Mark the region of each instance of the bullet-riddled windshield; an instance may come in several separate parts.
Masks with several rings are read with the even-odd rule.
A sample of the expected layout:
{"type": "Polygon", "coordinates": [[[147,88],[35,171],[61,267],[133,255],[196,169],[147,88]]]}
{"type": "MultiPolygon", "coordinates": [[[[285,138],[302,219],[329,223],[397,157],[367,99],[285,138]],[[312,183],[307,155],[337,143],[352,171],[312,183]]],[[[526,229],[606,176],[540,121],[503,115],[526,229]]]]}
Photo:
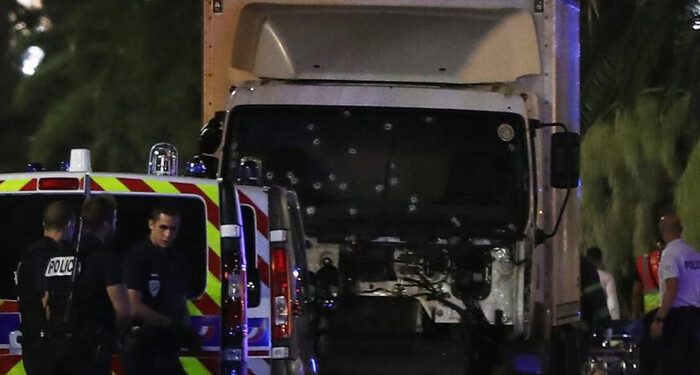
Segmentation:
{"type": "Polygon", "coordinates": [[[517,233],[522,231],[526,220],[528,194],[527,159],[527,137],[523,118],[517,114],[473,111],[399,108],[307,106],[244,106],[235,108],[230,125],[228,164],[234,168],[243,157],[262,160],[261,178],[264,185],[281,185],[297,190],[302,204],[306,229],[309,235],[338,241],[351,236],[368,239],[384,236],[398,237],[405,240],[427,241],[454,236],[487,236],[503,232],[517,233]]]}

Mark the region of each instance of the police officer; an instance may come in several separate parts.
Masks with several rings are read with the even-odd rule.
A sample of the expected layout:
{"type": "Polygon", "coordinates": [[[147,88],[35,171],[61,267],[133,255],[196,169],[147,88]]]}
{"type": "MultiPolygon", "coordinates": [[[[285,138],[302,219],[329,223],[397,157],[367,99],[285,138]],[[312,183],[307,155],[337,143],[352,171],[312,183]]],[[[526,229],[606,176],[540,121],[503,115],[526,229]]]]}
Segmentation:
{"type": "MultiPolygon", "coordinates": [[[[578,355],[579,356],[577,366],[586,361],[591,346],[593,345],[592,334],[601,331],[610,326],[611,318],[607,305],[606,296],[599,277],[598,271],[594,263],[585,257],[580,256],[580,287],[581,295],[580,299],[581,313],[581,319],[583,323],[583,336],[578,355]]],[[[554,367],[550,373],[575,373],[580,371],[573,371],[565,369],[560,361],[554,361],[554,367]]],[[[553,347],[553,356],[558,356],[563,357],[568,349],[560,345],[553,347]]]]}
{"type": "Polygon", "coordinates": [[[700,254],[681,239],[682,229],[681,221],[675,213],[668,213],[661,218],[659,225],[662,237],[667,245],[661,256],[660,269],[660,289],[661,303],[651,327],[651,335],[657,337],[662,336],[663,347],[661,361],[662,374],[697,374],[700,368],[700,254]]]}
{"type": "Polygon", "coordinates": [[[617,294],[615,278],[611,273],[604,270],[603,267],[603,258],[601,249],[597,247],[592,247],[586,250],[586,258],[592,262],[596,266],[599,277],[600,283],[605,293],[608,310],[612,320],[620,320],[620,309],[617,294]]]}
{"type": "Polygon", "coordinates": [[[124,266],[124,273],[129,297],[134,313],[135,326],[127,341],[122,357],[125,373],[129,375],[138,374],[185,374],[178,359],[179,349],[182,343],[178,337],[181,332],[193,332],[189,329],[189,316],[186,306],[186,284],[183,259],[181,255],[173,246],[180,228],[181,215],[175,206],[161,206],[153,209],[148,222],[150,233],[147,239],[135,246],[128,254],[124,266]]]}
{"type": "Polygon", "coordinates": [[[46,313],[46,298],[44,275],[49,259],[59,254],[63,248],[70,248],[75,226],[75,216],[71,208],[66,202],[57,201],[48,205],[43,214],[43,237],[28,248],[24,254],[17,270],[17,279],[19,308],[21,316],[20,329],[22,333],[22,352],[25,371],[28,375],[49,374],[51,361],[47,356],[50,348],[46,347],[48,338],[47,334],[48,324],[46,313]]]}
{"type": "Polygon", "coordinates": [[[60,374],[110,374],[110,358],[119,326],[125,327],[130,318],[130,310],[125,286],[122,282],[121,274],[115,254],[109,245],[115,231],[116,219],[116,203],[110,195],[98,195],[89,197],[84,203],[81,214],[83,222],[83,229],[77,247],[77,256],[78,262],[74,261],[76,253],[63,253],[49,261],[46,271],[48,296],[49,322],[52,349],[57,353],[58,360],[53,373],[60,374]]]}
{"type": "Polygon", "coordinates": [[[611,316],[608,308],[606,295],[600,280],[599,274],[595,264],[587,258],[580,256],[581,298],[581,317],[591,331],[596,331],[610,326],[611,316]]]}

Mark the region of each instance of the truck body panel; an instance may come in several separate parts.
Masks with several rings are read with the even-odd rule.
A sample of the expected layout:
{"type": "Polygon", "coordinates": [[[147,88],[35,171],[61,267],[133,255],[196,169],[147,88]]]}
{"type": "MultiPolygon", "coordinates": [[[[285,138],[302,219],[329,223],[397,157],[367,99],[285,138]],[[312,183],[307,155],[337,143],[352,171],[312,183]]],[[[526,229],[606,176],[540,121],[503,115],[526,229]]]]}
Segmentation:
{"type": "Polygon", "coordinates": [[[209,0],[204,2],[204,26],[203,119],[208,120],[215,112],[225,107],[226,99],[232,88],[244,81],[259,78],[352,80],[463,83],[506,82],[528,74],[539,74],[541,57],[534,53],[538,44],[532,19],[523,12],[533,12],[535,4],[528,0],[508,1],[433,1],[428,9],[421,0],[403,0],[399,2],[382,0],[341,1],[307,0],[293,2],[295,9],[284,11],[282,19],[287,22],[279,26],[264,13],[289,2],[270,0],[266,1],[244,0],[209,0]],[[414,20],[420,22],[426,10],[440,20],[421,21],[431,29],[416,36],[414,20]],[[384,18],[370,24],[360,19],[349,21],[344,13],[349,11],[358,17],[363,13],[384,18]],[[311,23],[290,17],[311,17],[315,22],[311,23]],[[402,22],[393,20],[396,14],[405,15],[402,22]],[[397,22],[405,29],[395,30],[391,22],[397,22]],[[340,64],[347,57],[353,58],[352,64],[340,64]],[[500,61],[498,69],[494,70],[493,58],[500,61]],[[463,54],[454,56],[455,45],[463,54]],[[387,48],[394,50],[393,54],[384,55],[387,48]],[[398,75],[397,67],[409,73],[398,75]],[[314,48],[313,53],[301,54],[310,48],[314,48]],[[445,41],[435,46],[434,39],[445,41]],[[343,22],[343,28],[338,27],[337,21],[343,22]],[[471,51],[472,44],[478,47],[476,51],[471,51]],[[415,56],[428,50],[430,54],[415,56]],[[325,40],[318,45],[321,34],[325,40]],[[371,43],[352,43],[358,40],[371,43]],[[511,48],[501,48],[504,43],[511,48]]]}

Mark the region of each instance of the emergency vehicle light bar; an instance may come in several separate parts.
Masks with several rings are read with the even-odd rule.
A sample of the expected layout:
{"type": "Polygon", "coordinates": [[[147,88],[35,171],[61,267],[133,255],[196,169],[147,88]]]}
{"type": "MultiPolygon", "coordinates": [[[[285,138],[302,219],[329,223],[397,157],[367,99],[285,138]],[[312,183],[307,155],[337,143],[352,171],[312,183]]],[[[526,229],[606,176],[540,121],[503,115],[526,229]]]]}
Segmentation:
{"type": "Polygon", "coordinates": [[[68,172],[91,172],[91,161],[90,150],[86,149],[71,149],[70,160],[68,167],[68,172]]]}
{"type": "Polygon", "coordinates": [[[45,168],[43,164],[38,162],[33,162],[28,164],[26,169],[28,173],[29,172],[40,172],[45,171],[45,168]]]}
{"type": "Polygon", "coordinates": [[[185,175],[189,177],[207,177],[207,167],[203,160],[196,155],[195,160],[189,161],[185,165],[185,175]]]}
{"type": "Polygon", "coordinates": [[[78,178],[62,177],[54,177],[50,178],[45,178],[39,179],[38,184],[38,190],[78,190],[80,187],[80,181],[78,178]]]}
{"type": "Polygon", "coordinates": [[[152,146],[149,156],[148,170],[148,174],[153,175],[175,176],[178,172],[178,151],[174,145],[163,142],[162,143],[158,143],[152,146]]]}

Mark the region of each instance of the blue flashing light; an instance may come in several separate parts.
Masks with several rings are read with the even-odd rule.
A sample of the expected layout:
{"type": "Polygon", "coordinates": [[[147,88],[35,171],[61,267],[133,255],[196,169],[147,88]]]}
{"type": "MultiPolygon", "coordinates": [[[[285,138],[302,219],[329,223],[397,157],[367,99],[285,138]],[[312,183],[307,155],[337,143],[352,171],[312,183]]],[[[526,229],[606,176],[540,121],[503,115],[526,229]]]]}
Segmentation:
{"type": "Polygon", "coordinates": [[[541,358],[535,355],[529,354],[518,354],[513,359],[513,366],[515,371],[519,373],[530,374],[543,374],[544,372],[541,358]]]}
{"type": "Polygon", "coordinates": [[[185,175],[192,177],[207,177],[207,169],[206,165],[203,160],[199,159],[200,158],[195,158],[195,160],[186,163],[186,170],[185,175]]]}
{"type": "Polygon", "coordinates": [[[45,171],[45,168],[43,164],[41,163],[35,162],[33,163],[29,163],[27,166],[27,172],[40,172],[45,171]]]}
{"type": "Polygon", "coordinates": [[[318,373],[318,370],[316,360],[315,358],[310,358],[311,368],[314,374],[318,373]]]}
{"type": "Polygon", "coordinates": [[[68,171],[70,166],[70,164],[69,163],[65,161],[60,161],[58,165],[58,169],[61,171],[68,171]]]}

